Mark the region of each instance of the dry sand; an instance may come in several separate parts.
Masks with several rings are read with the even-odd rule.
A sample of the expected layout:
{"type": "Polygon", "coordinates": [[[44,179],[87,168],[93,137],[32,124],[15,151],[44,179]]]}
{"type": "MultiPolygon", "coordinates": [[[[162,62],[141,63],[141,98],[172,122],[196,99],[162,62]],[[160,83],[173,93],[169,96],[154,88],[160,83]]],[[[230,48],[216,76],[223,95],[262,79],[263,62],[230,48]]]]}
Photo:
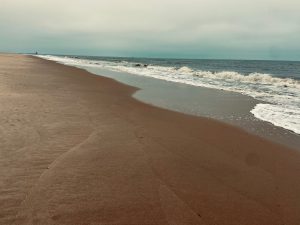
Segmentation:
{"type": "Polygon", "coordinates": [[[119,83],[113,80],[90,74],[80,69],[69,67],[29,56],[15,55],[0,55],[0,224],[31,225],[44,225],[55,224],[59,225],[108,224],[149,224],[175,225],[196,224],[221,225],[300,225],[300,153],[296,151],[279,146],[247,133],[237,128],[208,119],[184,115],[150,106],[133,99],[131,95],[136,89],[119,83]]]}

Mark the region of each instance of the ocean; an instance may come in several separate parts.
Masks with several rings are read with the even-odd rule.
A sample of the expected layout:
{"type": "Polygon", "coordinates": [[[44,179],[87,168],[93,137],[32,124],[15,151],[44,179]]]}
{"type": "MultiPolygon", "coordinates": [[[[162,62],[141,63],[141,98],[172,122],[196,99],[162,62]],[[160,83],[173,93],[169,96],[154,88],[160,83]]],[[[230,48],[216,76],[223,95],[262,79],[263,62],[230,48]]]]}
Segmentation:
{"type": "Polygon", "coordinates": [[[194,59],[166,59],[132,58],[108,57],[82,56],[68,56],[46,55],[40,55],[39,57],[59,62],[64,64],[69,65],[87,68],[97,68],[139,76],[152,78],[199,87],[203,87],[211,89],[237,93],[248,96],[258,101],[249,111],[257,119],[268,122],[274,125],[285,129],[296,134],[300,134],[300,62],[296,61],[272,61],[250,60],[216,60],[194,59]]]}

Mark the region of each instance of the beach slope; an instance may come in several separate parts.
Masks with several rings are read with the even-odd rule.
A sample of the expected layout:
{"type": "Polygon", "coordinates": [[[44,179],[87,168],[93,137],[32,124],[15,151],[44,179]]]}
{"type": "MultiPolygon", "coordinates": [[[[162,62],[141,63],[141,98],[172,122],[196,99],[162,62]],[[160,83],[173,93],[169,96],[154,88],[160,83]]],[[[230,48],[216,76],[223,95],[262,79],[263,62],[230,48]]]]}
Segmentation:
{"type": "Polygon", "coordinates": [[[151,106],[140,102],[130,97],[137,89],[119,83],[113,80],[92,74],[80,69],[66,66],[30,56],[1,54],[0,60],[0,224],[30,225],[41,224],[45,225],[64,224],[158,224],[253,225],[300,225],[300,152],[283,147],[249,134],[237,128],[209,119],[185,115],[151,106]]]}

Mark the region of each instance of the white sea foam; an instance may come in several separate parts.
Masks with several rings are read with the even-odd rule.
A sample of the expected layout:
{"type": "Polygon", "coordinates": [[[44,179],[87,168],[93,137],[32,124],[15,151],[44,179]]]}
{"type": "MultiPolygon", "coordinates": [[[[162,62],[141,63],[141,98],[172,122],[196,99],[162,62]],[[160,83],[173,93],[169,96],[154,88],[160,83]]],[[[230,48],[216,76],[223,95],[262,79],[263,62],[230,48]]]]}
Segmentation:
{"type": "Polygon", "coordinates": [[[284,106],[279,105],[263,104],[262,105],[261,103],[256,105],[254,109],[251,110],[251,113],[256,117],[262,120],[267,121],[273,124],[295,132],[296,133],[300,134],[300,124],[299,120],[300,116],[300,112],[299,109],[295,108],[287,108],[284,106]]]}
{"type": "Polygon", "coordinates": [[[200,70],[194,70],[186,66],[179,68],[168,66],[149,65],[148,67],[134,67],[135,63],[126,61],[118,62],[82,59],[69,57],[51,56],[39,56],[43,58],[56,61],[64,64],[82,67],[96,67],[143,76],[151,77],[168,81],[183,83],[191,85],[219,89],[236,92],[253,97],[270,104],[259,104],[251,111],[255,117],[272,123],[273,124],[295,132],[300,134],[300,81],[289,78],[281,78],[275,77],[269,74],[255,73],[244,75],[236,72],[230,71],[215,72],[200,70]]]}

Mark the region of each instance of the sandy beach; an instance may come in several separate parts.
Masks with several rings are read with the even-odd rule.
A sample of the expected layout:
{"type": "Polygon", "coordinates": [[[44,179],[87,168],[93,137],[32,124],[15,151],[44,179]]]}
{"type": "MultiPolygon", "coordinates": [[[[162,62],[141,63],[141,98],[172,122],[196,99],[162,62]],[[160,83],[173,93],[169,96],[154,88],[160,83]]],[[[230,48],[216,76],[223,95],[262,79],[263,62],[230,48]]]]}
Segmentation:
{"type": "Polygon", "coordinates": [[[80,69],[59,64],[30,56],[1,54],[0,60],[0,224],[29,225],[63,225],[108,224],[183,225],[187,224],[222,225],[300,225],[300,152],[284,147],[248,133],[238,128],[209,119],[185,115],[151,106],[138,101],[131,96],[137,89],[117,82],[111,79],[94,75],[80,69]]]}

